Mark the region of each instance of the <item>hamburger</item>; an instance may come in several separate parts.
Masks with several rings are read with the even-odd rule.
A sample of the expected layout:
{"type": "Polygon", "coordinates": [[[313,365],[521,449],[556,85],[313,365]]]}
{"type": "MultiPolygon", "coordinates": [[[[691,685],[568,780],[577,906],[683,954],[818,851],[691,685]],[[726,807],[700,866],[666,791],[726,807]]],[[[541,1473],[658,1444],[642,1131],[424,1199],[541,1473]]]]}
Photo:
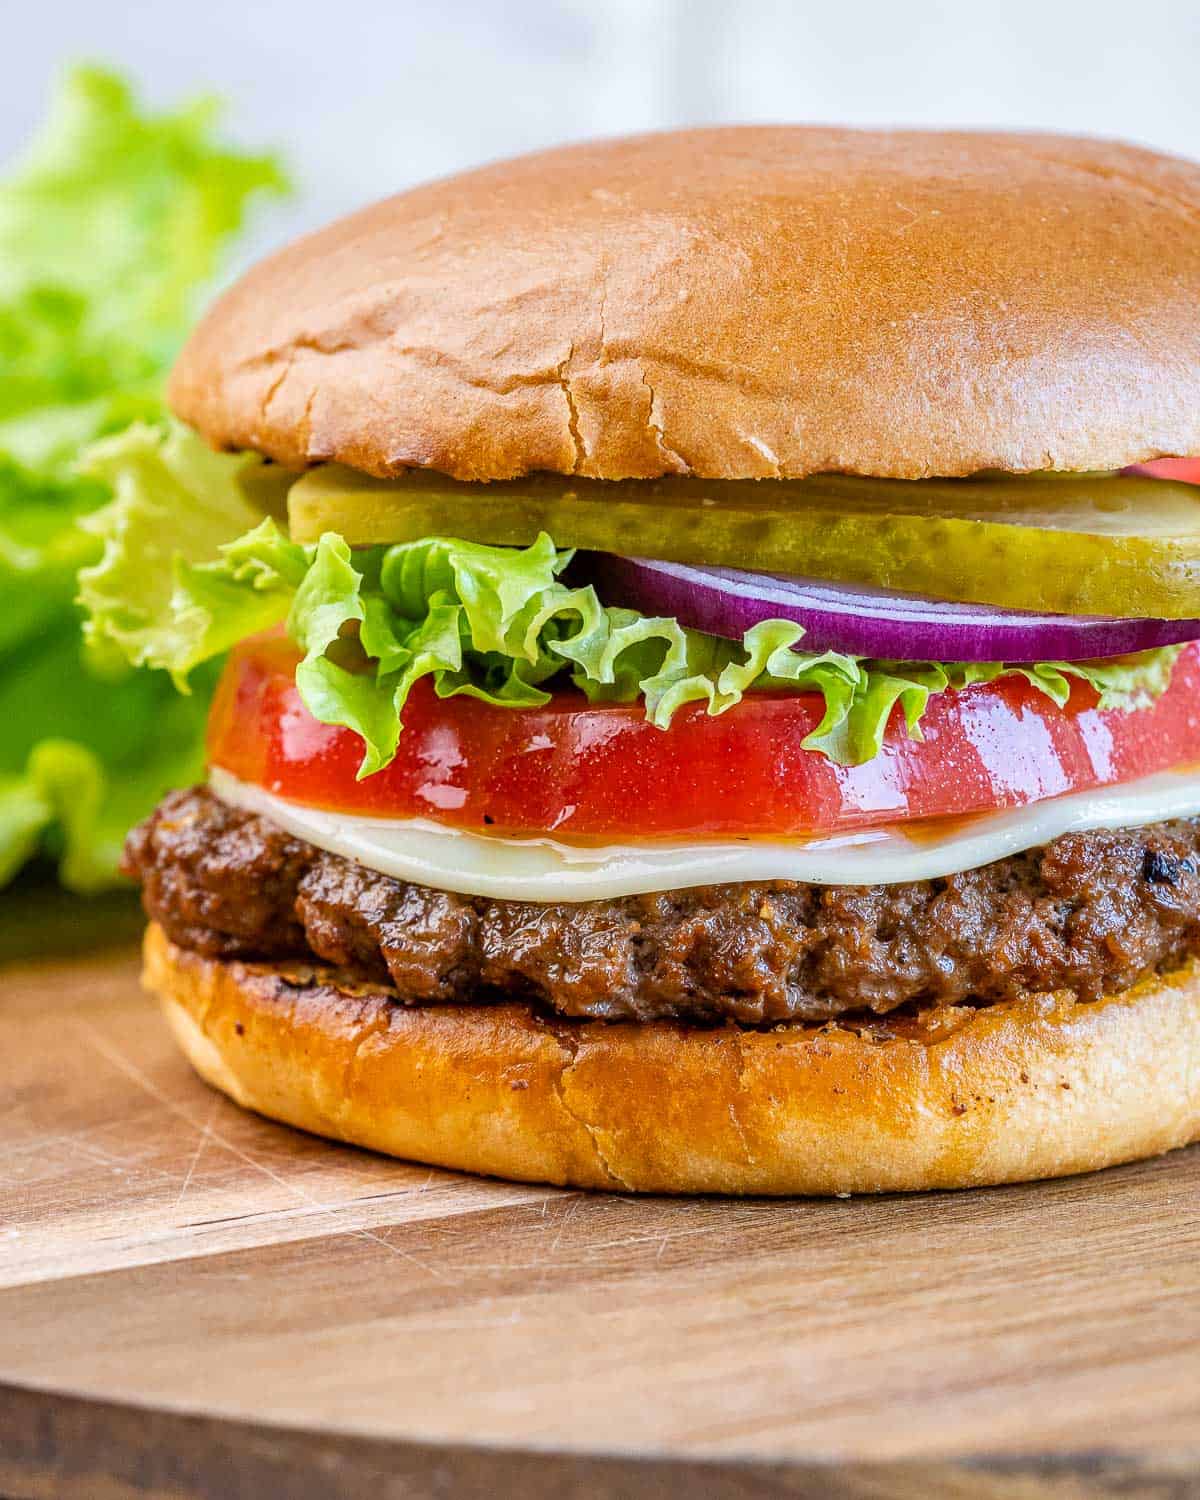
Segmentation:
{"type": "Polygon", "coordinates": [[[228,652],[209,723],[209,782],[169,796],[125,847],[149,915],[145,977],[198,1073],[243,1105],[302,1129],[426,1163],[519,1179],[652,1192],[823,1194],[961,1187],[1075,1173],[1178,1148],[1200,1134],[1200,524],[1199,168],[1137,148],[1065,137],[747,127],[660,134],[553,150],[440,181],[369,207],[267,258],[215,303],[184,348],[169,387],[176,425],[108,439],[87,462],[117,493],[100,522],[106,553],[83,580],[92,646],[188,676],[228,652]]]}

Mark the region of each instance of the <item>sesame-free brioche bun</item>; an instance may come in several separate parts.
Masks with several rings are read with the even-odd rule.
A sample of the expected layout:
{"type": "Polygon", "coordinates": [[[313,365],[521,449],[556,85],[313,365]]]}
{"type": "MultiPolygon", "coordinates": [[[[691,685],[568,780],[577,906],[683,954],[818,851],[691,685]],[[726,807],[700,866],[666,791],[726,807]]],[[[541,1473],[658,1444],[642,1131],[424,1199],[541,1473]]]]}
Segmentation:
{"type": "Polygon", "coordinates": [[[146,940],[146,982],[160,997],[177,1039],[202,1077],[243,1106],[317,1134],[433,1165],[523,1180],[661,1193],[822,1194],[956,1188],[1072,1174],[1160,1153],[1200,1139],[1200,967],[1196,964],[1095,1004],[1057,995],[934,1014],[926,1027],[917,1023],[696,1029],[669,1023],[557,1023],[515,1004],[406,1008],[380,987],[350,986],[319,966],[254,964],[208,958],[175,946],[153,925],[146,940]]]}
{"type": "Polygon", "coordinates": [[[709,478],[797,477],[821,470],[906,478],[1007,471],[1111,469],[1156,456],[1200,453],[1200,167],[1122,144],[1047,135],[897,132],[758,126],[696,130],[567,147],[486,167],[389,198],[311,235],[261,263],[218,300],[187,344],[169,385],[173,409],[218,448],[254,449],[292,467],[333,460],[382,477],[416,465],[469,481],[510,477],[537,470],[613,479],[683,473],[709,478]]]}

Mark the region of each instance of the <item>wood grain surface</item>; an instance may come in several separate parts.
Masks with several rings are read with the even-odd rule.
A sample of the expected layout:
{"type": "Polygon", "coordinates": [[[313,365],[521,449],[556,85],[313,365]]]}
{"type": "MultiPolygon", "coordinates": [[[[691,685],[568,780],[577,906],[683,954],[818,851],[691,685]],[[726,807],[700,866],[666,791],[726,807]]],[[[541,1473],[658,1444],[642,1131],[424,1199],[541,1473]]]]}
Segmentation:
{"type": "Polygon", "coordinates": [[[1200,1496],[1200,1148],[1082,1180],[962,1194],[784,1203],[633,1199],[481,1181],[390,1161],[300,1135],[241,1112],[191,1076],[136,982],[136,956],[126,948],[0,971],[0,1495],[92,1500],[156,1497],[290,1497],[663,1496],[1044,1496],[1200,1496]]]}

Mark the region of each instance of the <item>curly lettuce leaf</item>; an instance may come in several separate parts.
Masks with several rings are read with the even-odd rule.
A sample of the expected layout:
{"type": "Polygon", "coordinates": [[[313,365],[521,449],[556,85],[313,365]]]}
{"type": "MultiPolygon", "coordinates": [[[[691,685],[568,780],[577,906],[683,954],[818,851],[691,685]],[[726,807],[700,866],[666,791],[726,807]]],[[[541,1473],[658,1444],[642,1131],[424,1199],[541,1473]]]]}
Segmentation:
{"type": "Polygon", "coordinates": [[[115,495],[114,502],[82,520],[83,529],[103,544],[99,559],[79,573],[80,601],[87,612],[84,634],[98,661],[111,647],[132,666],[167,669],[182,690],[191,666],[220,654],[246,635],[274,624],[305,576],[303,557],[272,530],[277,556],[271,559],[272,543],[252,530],[261,514],[241,488],[241,481],[263,462],[255,456],[216,454],[177,423],[164,432],[141,423],[89,447],[79,464],[81,474],[103,482],[115,495]],[[220,569],[197,566],[214,554],[216,540],[249,532],[225,552],[220,569]]]}
{"type": "Polygon", "coordinates": [[[385,767],[396,753],[405,703],[415,684],[427,676],[442,698],[464,693],[504,707],[547,703],[553,686],[569,681],[592,701],[643,702],[650,722],[665,730],[682,705],[700,701],[710,715],[725,713],[749,691],[778,689],[821,694],[825,713],[803,744],[843,764],[859,764],[878,754],[896,706],[915,739],[932,695],[1017,674],[1061,706],[1077,678],[1095,687],[1103,707],[1143,707],[1166,688],[1179,647],[1095,662],[1026,665],[886,662],[802,649],[803,627],[784,621],[763,621],[734,642],[684,628],[676,621],[605,606],[591,587],[573,587],[562,579],[571,557],[543,534],[525,549],[489,546],[443,536],[355,551],[331,532],[309,547],[289,542],[269,519],[230,541],[230,529],[243,511],[235,490],[247,460],[212,455],[186,430],[139,427],[98,449],[88,467],[113,483],[118,497],[93,523],[107,543],[103,562],[82,574],[90,639],[185,681],[191,670],[249,633],[283,624],[303,654],[295,675],[303,700],[316,719],[352,729],[363,741],[362,777],[385,767]],[[144,567],[146,548],[155,548],[156,569],[144,567]],[[172,567],[165,566],[163,548],[176,546],[172,567]]]}
{"type": "Polygon", "coordinates": [[[41,852],[58,862],[63,882],[76,891],[97,890],[113,883],[123,835],[169,788],[196,780],[203,771],[203,737],[207,700],[216,673],[202,667],[193,696],[181,697],[165,674],[118,667],[115,680],[81,667],[78,621],[68,616],[23,650],[19,666],[0,675],[0,884],[17,872],[26,860],[41,852]],[[57,732],[46,734],[48,718],[57,732]]]}
{"type": "Polygon", "coordinates": [[[146,115],[122,80],[97,68],[80,68],[64,79],[46,125],[12,176],[0,186],[0,560],[0,885],[39,852],[59,859],[63,880],[76,889],[113,883],[121,833],[178,777],[191,775],[200,760],[203,705],[178,708],[170,681],[84,654],[76,599],[78,570],[101,557],[104,540],[88,529],[88,518],[112,497],[105,475],[75,470],[78,449],[137,420],[162,421],[161,381],[205,285],[254,197],[284,185],[274,161],[222,148],[213,138],[214,105],[206,100],[169,114],[146,115]]]}

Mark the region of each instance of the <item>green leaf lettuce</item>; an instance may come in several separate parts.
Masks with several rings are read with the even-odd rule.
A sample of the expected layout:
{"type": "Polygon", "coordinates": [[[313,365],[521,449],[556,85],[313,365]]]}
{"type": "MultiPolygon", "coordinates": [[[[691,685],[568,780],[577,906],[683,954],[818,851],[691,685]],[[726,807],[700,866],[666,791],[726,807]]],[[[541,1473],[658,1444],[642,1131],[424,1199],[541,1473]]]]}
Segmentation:
{"type": "Polygon", "coordinates": [[[535,706],[549,701],[551,686],[569,681],[592,701],[643,701],[648,718],[664,730],[685,703],[702,702],[710,715],[723,714],[751,690],[778,689],[820,693],[825,712],[804,745],[845,765],[875,756],[897,704],[915,738],[932,694],[1017,674],[1061,706],[1076,678],[1092,684],[1105,707],[1139,707],[1165,690],[1178,647],[1112,660],[1027,666],[885,662],[801,649],[803,628],[787,621],[764,621],[736,642],[685,629],[677,621],[604,606],[591,587],[574,587],[563,577],[571,556],[544,534],[523,550],[441,537],[355,551],[331,532],[309,547],[291,543],[269,519],[234,538],[234,524],[246,506],[236,496],[248,459],[213,455],[185,430],[139,427],[95,449],[88,471],[106,476],[119,497],[92,523],[105,539],[104,559],[82,575],[90,638],[184,681],[192,670],[245,635],[283,623],[303,654],[295,676],[302,698],[317,719],[352,729],[364,742],[361,776],[384,767],[395,754],[406,701],[416,682],[429,676],[439,697],[467,694],[501,706],[535,706]],[[158,567],[143,566],[150,546],[158,567]]]}
{"type": "Polygon", "coordinates": [[[111,498],[107,475],[75,469],[79,448],[139,420],[162,421],[161,381],[206,284],[254,196],[283,187],[274,162],[225,149],[215,142],[212,100],[159,116],[141,112],[124,82],[102,70],[81,67],[64,79],[46,125],[13,175],[0,188],[0,580],[0,884],[39,852],[58,858],[63,881],[80,890],[113,882],[121,834],[172,784],[199,772],[204,703],[179,699],[167,676],[119,665],[114,651],[84,656],[76,598],[78,569],[100,557],[103,541],[88,529],[88,518],[111,498]]]}

